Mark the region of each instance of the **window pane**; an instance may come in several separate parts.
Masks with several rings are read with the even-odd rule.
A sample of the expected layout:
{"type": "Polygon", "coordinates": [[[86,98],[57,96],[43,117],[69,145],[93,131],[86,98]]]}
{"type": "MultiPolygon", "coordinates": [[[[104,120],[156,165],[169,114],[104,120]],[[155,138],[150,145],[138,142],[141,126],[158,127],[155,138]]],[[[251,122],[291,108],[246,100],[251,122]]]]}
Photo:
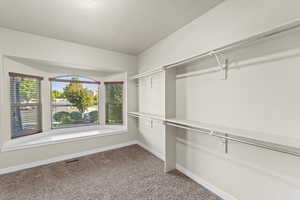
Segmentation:
{"type": "Polygon", "coordinates": [[[10,76],[10,89],[11,111],[11,137],[13,138],[22,136],[29,135],[36,133],[41,132],[41,117],[40,86],[40,81],[39,79],[14,76],[10,76]]]}
{"type": "Polygon", "coordinates": [[[123,106],[122,104],[106,103],[106,123],[109,124],[122,124],[123,122],[123,106]]]}
{"type": "Polygon", "coordinates": [[[52,81],[52,93],[51,91],[52,99],[52,128],[64,128],[80,126],[88,125],[92,125],[99,124],[99,99],[98,101],[99,93],[99,84],[82,83],[76,82],[71,82],[73,80],[88,81],[92,81],[94,80],[72,77],[69,76],[64,79],[60,77],[59,79],[65,80],[67,82],[52,81]],[[69,82],[67,80],[71,81],[69,82]]]}
{"type": "Polygon", "coordinates": [[[40,106],[18,106],[14,107],[12,106],[11,112],[12,138],[28,135],[40,132],[41,129],[40,124],[40,113],[39,115],[40,106]]]}
{"type": "Polygon", "coordinates": [[[106,86],[106,124],[122,124],[123,122],[123,84],[119,84],[111,83],[112,84],[107,83],[106,86]]]}
{"type": "Polygon", "coordinates": [[[30,104],[28,103],[39,104],[40,102],[40,81],[38,80],[26,78],[16,77],[10,77],[10,90],[11,104],[30,104]]]}

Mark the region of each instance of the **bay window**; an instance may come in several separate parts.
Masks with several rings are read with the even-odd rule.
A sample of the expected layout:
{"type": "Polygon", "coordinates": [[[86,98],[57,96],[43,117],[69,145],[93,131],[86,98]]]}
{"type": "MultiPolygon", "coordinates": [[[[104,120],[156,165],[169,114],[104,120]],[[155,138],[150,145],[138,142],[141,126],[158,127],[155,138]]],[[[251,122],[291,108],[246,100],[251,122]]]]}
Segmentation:
{"type": "MultiPolygon", "coordinates": [[[[51,129],[57,129],[84,126],[99,125],[100,107],[100,82],[88,78],[77,76],[60,76],[62,77],[49,78],[50,84],[50,91],[43,91],[44,95],[50,92],[51,99],[50,104],[51,116],[46,116],[45,122],[51,123],[51,129]]],[[[42,132],[42,118],[41,83],[44,77],[9,72],[10,88],[10,104],[11,138],[15,138],[34,134],[42,132]]],[[[101,109],[106,110],[103,112],[103,124],[112,125],[118,125],[123,124],[123,82],[105,82],[105,86],[101,92],[105,93],[105,99],[101,100],[101,109]]],[[[43,106],[47,109],[48,105],[43,106]]]]}

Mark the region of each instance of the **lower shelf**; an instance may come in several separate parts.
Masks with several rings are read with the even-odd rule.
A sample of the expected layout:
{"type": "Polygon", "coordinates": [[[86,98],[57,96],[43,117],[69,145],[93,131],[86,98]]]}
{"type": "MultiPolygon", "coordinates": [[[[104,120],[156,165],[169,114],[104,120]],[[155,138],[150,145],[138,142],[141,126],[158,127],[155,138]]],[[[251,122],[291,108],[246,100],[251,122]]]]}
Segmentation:
{"type": "MultiPolygon", "coordinates": [[[[300,157],[300,138],[291,138],[282,136],[266,134],[253,131],[244,130],[238,129],[217,125],[188,120],[175,118],[168,118],[166,119],[162,116],[145,113],[139,112],[128,112],[129,115],[137,118],[141,118],[160,121],[169,126],[197,132],[210,135],[216,137],[221,138],[225,140],[226,147],[225,152],[227,148],[228,141],[233,141],[266,149],[295,156],[300,157]]],[[[168,141],[165,142],[168,143],[168,141]]]]}
{"type": "Polygon", "coordinates": [[[128,115],[131,116],[138,118],[143,118],[148,119],[161,121],[165,121],[165,118],[164,117],[159,115],[146,113],[142,112],[128,112],[128,115]]]}
{"type": "Polygon", "coordinates": [[[199,132],[210,135],[216,137],[223,138],[223,139],[237,142],[262,148],[278,152],[289,154],[295,156],[300,157],[300,139],[283,137],[281,136],[269,135],[262,133],[257,133],[238,129],[234,129],[222,126],[215,125],[204,123],[186,120],[179,119],[174,118],[174,119],[166,119],[166,125],[172,126],[192,131],[199,132]]]}

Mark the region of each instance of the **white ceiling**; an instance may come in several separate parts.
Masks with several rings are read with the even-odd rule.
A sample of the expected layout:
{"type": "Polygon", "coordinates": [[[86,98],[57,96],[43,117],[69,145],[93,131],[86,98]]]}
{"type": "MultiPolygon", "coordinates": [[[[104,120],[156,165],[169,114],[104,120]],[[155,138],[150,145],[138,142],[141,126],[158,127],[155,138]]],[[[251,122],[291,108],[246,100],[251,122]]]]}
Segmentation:
{"type": "Polygon", "coordinates": [[[0,0],[0,26],[7,28],[73,42],[131,54],[138,54],[160,40],[209,10],[223,0],[0,0]]]}

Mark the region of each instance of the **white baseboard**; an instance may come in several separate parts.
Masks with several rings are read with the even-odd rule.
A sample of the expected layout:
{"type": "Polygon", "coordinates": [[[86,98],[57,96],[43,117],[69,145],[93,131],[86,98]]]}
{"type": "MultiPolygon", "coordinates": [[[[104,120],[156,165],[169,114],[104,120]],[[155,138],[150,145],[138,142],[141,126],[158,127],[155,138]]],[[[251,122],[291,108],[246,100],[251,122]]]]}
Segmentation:
{"type": "Polygon", "coordinates": [[[57,162],[71,159],[80,157],[97,153],[107,151],[124,147],[132,145],[137,144],[137,141],[133,140],[135,141],[132,141],[125,143],[118,144],[105,147],[82,152],[55,157],[50,159],[33,162],[16,166],[0,169],[0,175],[3,174],[5,174],[17,171],[35,167],[57,162]]]}
{"type": "MultiPolygon", "coordinates": [[[[229,194],[218,188],[212,184],[203,179],[189,170],[178,164],[176,164],[176,169],[188,177],[204,187],[210,191],[214,193],[220,197],[225,200],[237,200],[236,198],[229,194]]],[[[142,143],[139,141],[137,141],[137,144],[157,157],[163,161],[165,160],[165,156],[158,152],[150,148],[143,143],[142,143]]]]}
{"type": "Polygon", "coordinates": [[[189,170],[178,164],[176,164],[176,169],[187,176],[210,191],[214,193],[220,197],[225,200],[237,200],[236,198],[229,194],[223,191],[212,184],[203,179],[195,174],[189,170]]]}
{"type": "MultiPolygon", "coordinates": [[[[133,141],[119,144],[101,148],[99,148],[91,150],[78,153],[70,154],[52,158],[50,159],[38,161],[7,168],[0,169],[0,175],[22,170],[39,166],[46,165],[52,163],[58,162],[71,159],[80,157],[97,153],[107,151],[124,147],[132,145],[137,144],[154,155],[155,156],[164,161],[166,157],[162,154],[150,148],[144,144],[138,141],[133,141]]],[[[187,169],[178,164],[176,164],[176,169],[178,170],[196,182],[209,190],[222,198],[222,199],[227,200],[237,200],[236,198],[230,195],[211,184],[206,181],[198,176],[187,169]]]]}
{"type": "Polygon", "coordinates": [[[137,144],[142,147],[142,148],[146,150],[155,156],[163,161],[165,161],[165,156],[161,153],[154,150],[150,148],[143,143],[139,141],[137,141],[137,144]]]}

